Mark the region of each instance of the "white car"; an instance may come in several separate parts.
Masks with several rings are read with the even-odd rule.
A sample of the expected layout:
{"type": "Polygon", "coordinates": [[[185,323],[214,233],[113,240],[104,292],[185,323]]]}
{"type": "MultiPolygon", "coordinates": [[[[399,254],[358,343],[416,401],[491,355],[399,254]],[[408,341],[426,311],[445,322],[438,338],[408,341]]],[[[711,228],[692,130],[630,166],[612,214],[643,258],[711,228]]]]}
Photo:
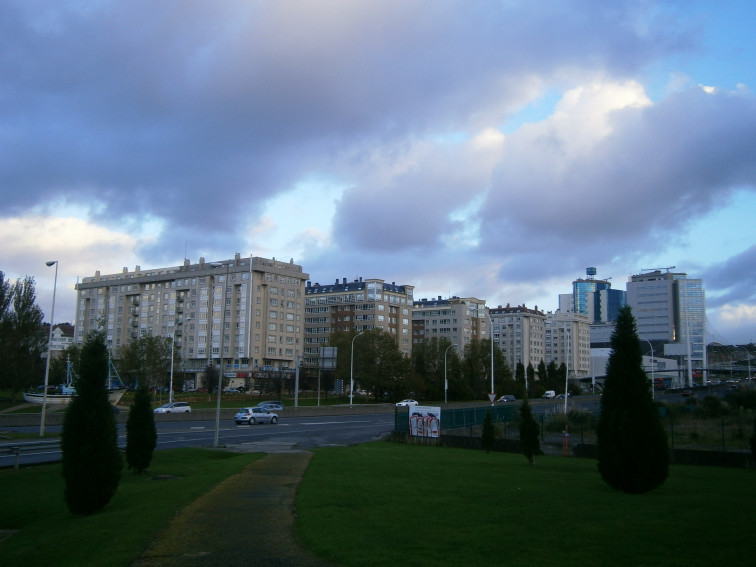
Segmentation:
{"type": "Polygon", "coordinates": [[[251,425],[257,423],[268,423],[275,424],[278,420],[278,415],[263,407],[253,407],[249,408],[242,408],[235,414],[234,419],[237,424],[241,424],[246,423],[251,425]]]}
{"type": "Polygon", "coordinates": [[[418,402],[412,399],[406,399],[396,403],[396,407],[408,407],[417,406],[418,402]]]}
{"type": "Polygon", "coordinates": [[[190,413],[191,409],[190,405],[186,402],[175,402],[171,403],[168,403],[154,409],[154,413],[158,414],[161,413],[190,413]]]}

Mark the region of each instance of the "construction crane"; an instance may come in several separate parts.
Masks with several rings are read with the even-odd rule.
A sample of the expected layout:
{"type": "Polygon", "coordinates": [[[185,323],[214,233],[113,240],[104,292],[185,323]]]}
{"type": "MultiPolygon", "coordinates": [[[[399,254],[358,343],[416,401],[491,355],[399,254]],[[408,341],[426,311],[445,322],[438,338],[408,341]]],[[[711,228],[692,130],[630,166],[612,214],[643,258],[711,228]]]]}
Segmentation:
{"type": "Polygon", "coordinates": [[[651,268],[642,268],[641,272],[642,271],[657,271],[666,270],[667,274],[672,269],[676,269],[676,266],[669,266],[671,267],[651,268]]]}

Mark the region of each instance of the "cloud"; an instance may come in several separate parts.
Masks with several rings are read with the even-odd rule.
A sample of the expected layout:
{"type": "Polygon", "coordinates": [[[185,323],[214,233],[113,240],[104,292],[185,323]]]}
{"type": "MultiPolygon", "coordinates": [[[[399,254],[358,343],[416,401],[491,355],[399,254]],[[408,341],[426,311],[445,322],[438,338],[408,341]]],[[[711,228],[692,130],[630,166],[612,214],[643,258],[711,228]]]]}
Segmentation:
{"type": "MultiPolygon", "coordinates": [[[[665,96],[653,98],[645,81],[650,68],[700,54],[703,20],[687,17],[687,6],[618,0],[610,3],[578,0],[557,3],[411,0],[237,1],[166,0],[158,2],[0,2],[0,160],[0,231],[13,237],[2,258],[16,270],[35,269],[23,255],[73,257],[79,274],[120,269],[123,264],[174,265],[184,257],[230,257],[233,252],[292,257],[320,280],[363,275],[415,284],[426,295],[471,295],[499,303],[544,302],[560,280],[565,286],[589,264],[618,275],[650,254],[671,252],[695,220],[719,208],[733,190],[754,191],[754,95],[744,88],[731,92],[680,69],[667,76],[665,96]],[[35,236],[19,230],[34,215],[35,236]],[[59,234],[80,234],[80,242],[59,234]]],[[[728,306],[750,297],[745,286],[731,288],[711,275],[728,306]]]]}

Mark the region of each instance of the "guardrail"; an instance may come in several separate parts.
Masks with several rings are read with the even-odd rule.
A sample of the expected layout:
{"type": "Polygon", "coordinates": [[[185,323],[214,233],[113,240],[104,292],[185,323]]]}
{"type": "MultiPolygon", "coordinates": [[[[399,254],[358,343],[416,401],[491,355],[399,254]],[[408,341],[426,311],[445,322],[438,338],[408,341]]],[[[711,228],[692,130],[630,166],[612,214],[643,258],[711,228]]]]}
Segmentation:
{"type": "Polygon", "coordinates": [[[20,457],[23,454],[31,454],[50,451],[60,451],[60,439],[54,440],[30,442],[25,442],[0,444],[0,455],[10,455],[15,456],[14,469],[19,469],[20,457]]]}

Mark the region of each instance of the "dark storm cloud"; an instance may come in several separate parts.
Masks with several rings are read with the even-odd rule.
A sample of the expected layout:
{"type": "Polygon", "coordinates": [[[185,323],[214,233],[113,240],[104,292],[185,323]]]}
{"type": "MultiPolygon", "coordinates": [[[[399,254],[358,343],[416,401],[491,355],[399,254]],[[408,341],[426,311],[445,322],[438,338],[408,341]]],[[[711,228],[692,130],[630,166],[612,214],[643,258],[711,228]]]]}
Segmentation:
{"type": "MultiPolygon", "coordinates": [[[[685,36],[638,12],[636,2],[603,4],[584,2],[562,3],[545,13],[530,4],[478,2],[163,2],[111,3],[22,2],[0,5],[0,80],[0,141],[5,149],[0,160],[0,183],[8,215],[59,197],[86,203],[98,199],[100,220],[151,214],[170,223],[171,239],[202,224],[212,231],[225,218],[227,231],[233,234],[264,200],[315,169],[330,169],[347,174],[376,146],[419,135],[463,127],[481,113],[498,111],[511,98],[521,97],[520,82],[526,76],[551,76],[568,67],[583,65],[625,76],[657,57],[686,46],[685,36]]],[[[434,241],[414,229],[406,216],[399,215],[391,227],[386,221],[377,228],[407,228],[404,240],[434,241]]],[[[370,195],[380,190],[367,179],[353,180],[370,195]]],[[[416,179],[417,191],[427,191],[429,186],[416,179]]]]}

